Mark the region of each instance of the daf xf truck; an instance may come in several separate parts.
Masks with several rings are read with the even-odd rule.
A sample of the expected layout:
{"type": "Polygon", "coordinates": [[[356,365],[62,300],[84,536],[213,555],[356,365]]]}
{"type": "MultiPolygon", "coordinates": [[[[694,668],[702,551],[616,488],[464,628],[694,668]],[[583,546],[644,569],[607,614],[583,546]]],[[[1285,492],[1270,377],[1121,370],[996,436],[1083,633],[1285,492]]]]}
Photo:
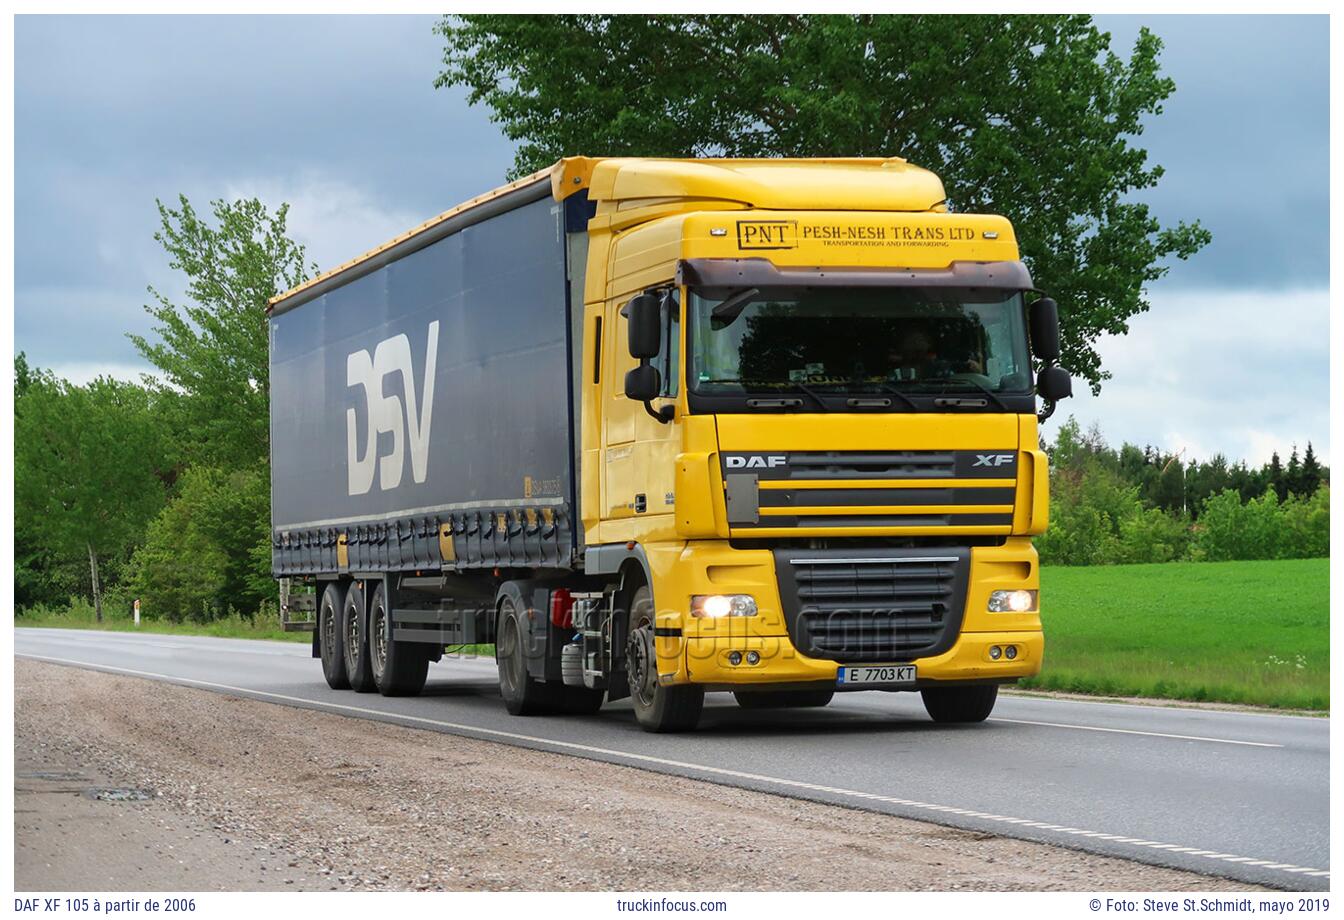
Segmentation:
{"type": "Polygon", "coordinates": [[[315,592],[313,650],[331,687],[414,695],[448,648],[493,645],[504,704],[512,714],[591,712],[627,696],[640,726],[654,732],[694,728],[707,692],[732,692],[742,707],[823,706],[839,691],[918,691],[935,721],[974,722],[989,716],[999,686],[1039,672],[1044,650],[1034,536],[1047,527],[1047,467],[1036,426],[1071,389],[1059,359],[1057,306],[1035,290],[1007,218],[950,212],[940,178],[900,159],[700,160],[574,157],[469,201],[272,300],[269,307],[274,574],[315,592]]]}

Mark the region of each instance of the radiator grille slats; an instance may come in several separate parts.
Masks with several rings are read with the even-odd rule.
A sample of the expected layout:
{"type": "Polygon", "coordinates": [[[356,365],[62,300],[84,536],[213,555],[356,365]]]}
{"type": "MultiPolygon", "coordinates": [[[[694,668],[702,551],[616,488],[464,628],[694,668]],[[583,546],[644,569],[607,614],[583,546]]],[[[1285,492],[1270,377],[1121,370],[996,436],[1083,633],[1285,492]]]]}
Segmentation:
{"type": "Polygon", "coordinates": [[[821,551],[799,555],[800,550],[775,552],[788,627],[795,646],[803,655],[847,662],[908,660],[935,654],[950,646],[960,627],[970,552],[962,548],[912,556],[908,550],[891,558],[848,558],[838,551],[821,551]]]}
{"type": "Polygon", "coordinates": [[[965,449],[938,451],[817,451],[720,454],[731,528],[740,532],[769,531],[774,537],[787,530],[823,533],[841,530],[866,531],[869,536],[908,534],[918,529],[983,534],[1007,533],[1011,529],[1017,495],[1017,453],[1016,448],[985,452],[965,449]]]}

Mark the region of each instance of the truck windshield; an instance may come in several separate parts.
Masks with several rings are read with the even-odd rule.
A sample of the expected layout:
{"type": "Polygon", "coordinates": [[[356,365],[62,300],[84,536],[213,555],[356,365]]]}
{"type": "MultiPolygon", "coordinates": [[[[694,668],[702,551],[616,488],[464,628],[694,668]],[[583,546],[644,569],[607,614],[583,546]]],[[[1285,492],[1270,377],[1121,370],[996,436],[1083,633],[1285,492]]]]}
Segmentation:
{"type": "Polygon", "coordinates": [[[1021,293],[988,289],[889,287],[772,287],[731,291],[716,290],[713,297],[691,290],[688,314],[692,321],[690,388],[705,395],[758,394],[824,394],[921,393],[963,391],[1014,394],[1029,393],[1032,389],[1021,293]]]}

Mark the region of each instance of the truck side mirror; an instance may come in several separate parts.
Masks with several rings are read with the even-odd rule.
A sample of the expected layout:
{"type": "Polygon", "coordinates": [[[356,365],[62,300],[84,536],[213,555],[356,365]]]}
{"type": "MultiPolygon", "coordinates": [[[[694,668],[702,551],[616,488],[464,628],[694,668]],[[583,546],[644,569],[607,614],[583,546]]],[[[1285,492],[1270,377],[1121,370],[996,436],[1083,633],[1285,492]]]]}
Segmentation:
{"type": "Polygon", "coordinates": [[[1042,297],[1030,305],[1029,328],[1032,351],[1035,356],[1045,362],[1054,362],[1060,357],[1058,310],[1056,302],[1048,297],[1042,297]]]}
{"type": "Polygon", "coordinates": [[[1071,397],[1072,393],[1071,378],[1067,371],[1057,366],[1050,366],[1042,369],[1038,374],[1036,387],[1038,394],[1044,399],[1052,403],[1061,399],[1071,397]]]}
{"type": "Polygon", "coordinates": [[[659,370],[646,362],[626,372],[624,387],[626,397],[633,400],[646,403],[658,396],[661,388],[661,382],[659,370]]]}
{"type": "Polygon", "coordinates": [[[660,303],[658,298],[651,294],[644,293],[636,296],[627,303],[625,310],[628,322],[628,345],[631,356],[638,360],[644,360],[656,357],[660,350],[661,340],[660,303]]]}

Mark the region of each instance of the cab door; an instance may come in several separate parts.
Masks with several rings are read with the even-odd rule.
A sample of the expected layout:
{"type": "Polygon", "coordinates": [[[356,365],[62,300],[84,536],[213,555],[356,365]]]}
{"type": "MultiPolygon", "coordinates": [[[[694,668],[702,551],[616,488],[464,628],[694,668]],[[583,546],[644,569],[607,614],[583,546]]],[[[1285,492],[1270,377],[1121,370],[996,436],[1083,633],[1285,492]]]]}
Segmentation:
{"type": "MultiPolygon", "coordinates": [[[[648,531],[644,520],[672,514],[675,459],[680,443],[680,419],[664,424],[650,415],[642,403],[624,396],[624,375],[638,364],[628,350],[628,322],[622,311],[629,296],[607,302],[604,326],[610,330],[607,346],[604,428],[604,474],[601,503],[603,521],[622,522],[618,527],[603,526],[603,542],[638,539],[648,531]]],[[[681,320],[679,298],[674,297],[664,308],[661,318],[662,342],[659,355],[650,362],[660,371],[661,396],[652,402],[655,408],[675,403],[680,386],[681,320]]]]}

